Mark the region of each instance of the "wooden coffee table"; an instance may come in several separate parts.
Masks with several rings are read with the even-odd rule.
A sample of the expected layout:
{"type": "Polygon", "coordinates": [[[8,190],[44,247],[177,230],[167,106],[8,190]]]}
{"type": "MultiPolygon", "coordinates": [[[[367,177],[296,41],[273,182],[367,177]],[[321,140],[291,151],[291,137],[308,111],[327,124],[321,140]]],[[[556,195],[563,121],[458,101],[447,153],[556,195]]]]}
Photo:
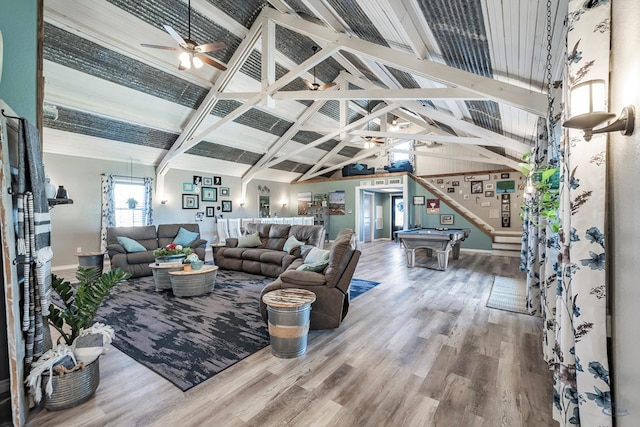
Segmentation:
{"type": "Polygon", "coordinates": [[[180,297],[197,296],[210,292],[214,288],[218,267],[211,265],[205,265],[199,270],[193,270],[189,271],[179,270],[168,271],[169,278],[171,283],[171,287],[175,296],[180,297]]]}
{"type": "Polygon", "coordinates": [[[170,279],[168,275],[169,271],[176,271],[184,269],[182,263],[175,263],[167,262],[165,263],[156,263],[148,264],[152,271],[156,287],[156,291],[166,290],[172,288],[170,279]]]}

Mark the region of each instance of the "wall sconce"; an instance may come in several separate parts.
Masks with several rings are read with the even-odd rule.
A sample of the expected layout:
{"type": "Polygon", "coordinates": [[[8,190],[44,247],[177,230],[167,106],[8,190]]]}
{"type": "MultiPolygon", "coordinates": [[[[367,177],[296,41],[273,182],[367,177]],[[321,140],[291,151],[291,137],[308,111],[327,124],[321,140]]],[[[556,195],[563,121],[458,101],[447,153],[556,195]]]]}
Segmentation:
{"type": "Polygon", "coordinates": [[[162,201],[161,199],[161,204],[165,205],[166,203],[167,205],[168,201],[167,199],[163,199],[162,201]]]}
{"type": "Polygon", "coordinates": [[[240,207],[242,207],[246,204],[245,203],[244,201],[240,201],[239,204],[240,207]]]}
{"type": "Polygon", "coordinates": [[[289,205],[287,203],[283,203],[282,206],[284,208],[285,208],[289,205]]]}
{"type": "Polygon", "coordinates": [[[594,134],[606,133],[616,131],[620,131],[624,136],[632,135],[634,130],[635,114],[635,108],[631,105],[624,107],[618,118],[614,122],[607,126],[596,129],[593,128],[611,120],[616,118],[616,114],[605,111],[606,99],[606,89],[604,80],[591,80],[586,82],[575,85],[570,91],[569,113],[570,119],[563,123],[563,127],[584,130],[584,139],[589,141],[594,134]]]}

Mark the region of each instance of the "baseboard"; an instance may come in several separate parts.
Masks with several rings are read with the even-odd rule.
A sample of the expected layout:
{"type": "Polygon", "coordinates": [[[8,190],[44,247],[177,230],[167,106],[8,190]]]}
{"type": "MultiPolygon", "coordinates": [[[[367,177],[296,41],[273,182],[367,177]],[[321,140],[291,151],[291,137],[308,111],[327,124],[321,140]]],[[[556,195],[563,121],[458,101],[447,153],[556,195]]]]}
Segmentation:
{"type": "Polygon", "coordinates": [[[466,252],[482,254],[487,255],[492,255],[492,250],[488,250],[476,249],[462,248],[461,246],[461,252],[466,252]]]}
{"type": "Polygon", "coordinates": [[[51,268],[52,271],[56,271],[70,269],[77,269],[78,265],[79,264],[70,264],[72,265],[68,265],[56,266],[51,268]]]}

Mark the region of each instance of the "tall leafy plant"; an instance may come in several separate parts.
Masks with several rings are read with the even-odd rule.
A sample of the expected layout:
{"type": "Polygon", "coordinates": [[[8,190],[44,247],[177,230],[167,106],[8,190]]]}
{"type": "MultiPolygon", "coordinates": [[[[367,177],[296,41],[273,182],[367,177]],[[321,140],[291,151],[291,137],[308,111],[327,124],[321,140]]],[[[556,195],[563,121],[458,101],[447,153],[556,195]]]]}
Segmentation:
{"type": "Polygon", "coordinates": [[[82,329],[92,326],[96,312],[104,300],[118,283],[132,276],[120,268],[101,274],[96,268],[87,268],[79,266],[76,275],[77,283],[73,285],[52,273],[52,288],[59,295],[64,307],[60,308],[52,303],[49,308],[50,312],[48,319],[49,323],[59,332],[67,345],[71,345],[82,329]]]}
{"type": "MultiPolygon", "coordinates": [[[[560,200],[559,193],[559,168],[547,165],[543,166],[536,166],[530,163],[520,163],[520,168],[523,175],[527,176],[530,185],[529,194],[524,199],[523,212],[526,207],[531,211],[537,212],[538,220],[536,225],[542,225],[543,220],[555,234],[559,229],[559,220],[558,213],[560,200]]],[[[528,153],[523,156],[523,160],[530,161],[530,154],[528,153]]]]}

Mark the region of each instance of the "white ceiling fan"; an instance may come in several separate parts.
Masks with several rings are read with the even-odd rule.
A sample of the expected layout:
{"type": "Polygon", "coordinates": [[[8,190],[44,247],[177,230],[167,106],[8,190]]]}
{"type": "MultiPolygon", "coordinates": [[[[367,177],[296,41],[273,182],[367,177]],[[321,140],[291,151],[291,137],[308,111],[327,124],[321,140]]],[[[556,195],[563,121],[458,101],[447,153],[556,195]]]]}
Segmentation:
{"type": "MultiPolygon", "coordinates": [[[[313,83],[312,83],[305,79],[302,79],[303,81],[310,90],[314,91],[323,90],[327,89],[336,85],[336,83],[334,82],[330,82],[320,85],[322,84],[317,83],[316,78],[316,68],[314,65],[313,70],[313,79],[314,77],[313,83]]],[[[313,53],[315,54],[318,49],[318,46],[313,45],[312,48],[313,53]]]]}
{"type": "Polygon", "coordinates": [[[180,47],[175,47],[141,43],[141,46],[151,48],[167,50],[182,50],[179,56],[180,62],[178,68],[180,70],[185,70],[193,67],[198,68],[202,67],[204,62],[220,70],[225,71],[227,67],[205,54],[205,53],[217,51],[224,48],[224,43],[218,42],[214,42],[198,45],[191,38],[191,8],[189,0],[188,5],[188,37],[184,40],[170,25],[163,25],[164,29],[174,38],[180,47]]]}

